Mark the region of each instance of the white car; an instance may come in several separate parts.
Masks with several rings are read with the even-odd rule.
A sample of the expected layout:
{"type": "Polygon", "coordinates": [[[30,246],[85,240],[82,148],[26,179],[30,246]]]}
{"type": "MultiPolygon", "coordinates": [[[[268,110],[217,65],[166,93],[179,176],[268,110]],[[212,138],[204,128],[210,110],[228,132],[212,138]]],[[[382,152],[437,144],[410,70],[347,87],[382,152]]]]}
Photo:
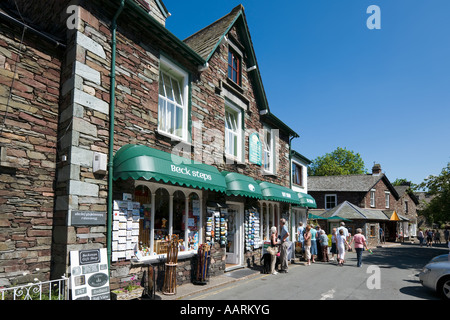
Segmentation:
{"type": "Polygon", "coordinates": [[[423,269],[419,276],[420,281],[423,286],[431,289],[435,291],[444,299],[450,300],[450,254],[445,254],[436,257],[431,260],[423,269]]]}

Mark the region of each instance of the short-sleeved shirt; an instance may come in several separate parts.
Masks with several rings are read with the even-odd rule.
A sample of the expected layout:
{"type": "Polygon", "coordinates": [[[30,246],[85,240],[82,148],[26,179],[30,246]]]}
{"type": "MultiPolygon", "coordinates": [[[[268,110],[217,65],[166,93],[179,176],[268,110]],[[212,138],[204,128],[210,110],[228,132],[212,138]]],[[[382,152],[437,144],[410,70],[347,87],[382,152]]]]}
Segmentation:
{"type": "Polygon", "coordinates": [[[366,240],[364,236],[365,235],[360,234],[356,234],[354,237],[355,248],[364,248],[364,243],[366,240]]]}
{"type": "Polygon", "coordinates": [[[310,230],[311,234],[311,240],[314,241],[316,240],[316,236],[317,232],[315,229],[312,229],[310,230]]]}
{"type": "Polygon", "coordinates": [[[345,239],[347,240],[348,236],[349,236],[348,229],[344,227],[339,227],[336,231],[336,235],[340,235],[339,234],[340,229],[343,229],[345,239]]]}
{"type": "MultiPolygon", "coordinates": [[[[280,234],[280,240],[281,238],[281,241],[288,232],[288,230],[285,224],[281,229],[280,234]]],[[[289,241],[289,237],[290,236],[286,237],[285,241],[289,241]]]]}
{"type": "Polygon", "coordinates": [[[304,240],[303,231],[304,233],[304,227],[298,227],[298,235],[299,233],[298,240],[301,242],[305,241],[304,240]]]}
{"type": "Polygon", "coordinates": [[[321,234],[323,235],[320,235],[319,239],[322,246],[328,246],[328,238],[326,234],[321,234]]]}

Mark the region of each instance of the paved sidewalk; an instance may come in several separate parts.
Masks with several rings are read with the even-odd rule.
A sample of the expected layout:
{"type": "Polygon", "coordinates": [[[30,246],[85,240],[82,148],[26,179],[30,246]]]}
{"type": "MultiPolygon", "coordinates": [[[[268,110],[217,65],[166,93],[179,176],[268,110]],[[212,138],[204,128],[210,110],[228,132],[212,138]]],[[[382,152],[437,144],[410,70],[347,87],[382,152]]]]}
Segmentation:
{"type": "Polygon", "coordinates": [[[253,277],[253,276],[260,275],[261,271],[258,269],[241,268],[241,269],[234,270],[229,272],[225,272],[224,274],[219,276],[211,277],[207,284],[203,285],[198,285],[191,283],[187,283],[176,287],[176,294],[172,295],[166,295],[161,292],[156,292],[155,300],[178,300],[194,294],[200,293],[208,290],[214,288],[238,281],[253,277]]]}
{"type": "MultiPolygon", "coordinates": [[[[196,294],[218,287],[231,283],[238,281],[247,279],[262,274],[260,269],[242,268],[227,272],[226,271],[223,275],[211,277],[206,285],[197,285],[192,283],[188,283],[178,286],[177,285],[176,294],[170,295],[166,295],[159,291],[155,292],[155,300],[177,300],[182,299],[188,296],[196,294]]],[[[376,247],[380,248],[383,247],[387,247],[400,246],[401,243],[387,242],[376,247]]],[[[295,259],[289,264],[298,265],[296,264],[303,265],[303,262],[298,260],[299,259],[295,259]]]]}

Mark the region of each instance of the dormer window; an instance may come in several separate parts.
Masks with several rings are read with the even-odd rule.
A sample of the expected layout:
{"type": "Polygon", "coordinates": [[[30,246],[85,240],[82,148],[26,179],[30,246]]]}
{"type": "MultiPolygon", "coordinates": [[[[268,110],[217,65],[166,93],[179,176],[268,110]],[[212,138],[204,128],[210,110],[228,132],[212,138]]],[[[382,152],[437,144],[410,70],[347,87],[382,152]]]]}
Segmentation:
{"type": "Polygon", "coordinates": [[[238,53],[235,51],[230,47],[229,49],[228,56],[228,78],[238,85],[240,86],[241,84],[241,59],[238,53]]]}

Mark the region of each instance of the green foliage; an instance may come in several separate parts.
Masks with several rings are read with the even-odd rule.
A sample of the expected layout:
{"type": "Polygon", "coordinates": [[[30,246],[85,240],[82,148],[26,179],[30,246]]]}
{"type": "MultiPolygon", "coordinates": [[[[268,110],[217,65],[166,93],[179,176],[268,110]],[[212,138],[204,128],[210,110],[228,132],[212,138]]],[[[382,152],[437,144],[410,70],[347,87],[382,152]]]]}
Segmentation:
{"type": "Polygon", "coordinates": [[[450,221],[450,161],[446,167],[442,169],[441,174],[437,176],[432,175],[427,178],[420,184],[418,188],[426,190],[429,194],[434,196],[422,212],[422,214],[426,217],[432,222],[438,222],[442,223],[450,221]]]}
{"type": "Polygon", "coordinates": [[[359,174],[363,174],[367,172],[363,161],[359,153],[355,153],[345,148],[338,147],[337,149],[330,153],[325,154],[324,156],[320,156],[313,160],[309,168],[308,174],[312,176],[321,176],[340,175],[359,174]]]}

